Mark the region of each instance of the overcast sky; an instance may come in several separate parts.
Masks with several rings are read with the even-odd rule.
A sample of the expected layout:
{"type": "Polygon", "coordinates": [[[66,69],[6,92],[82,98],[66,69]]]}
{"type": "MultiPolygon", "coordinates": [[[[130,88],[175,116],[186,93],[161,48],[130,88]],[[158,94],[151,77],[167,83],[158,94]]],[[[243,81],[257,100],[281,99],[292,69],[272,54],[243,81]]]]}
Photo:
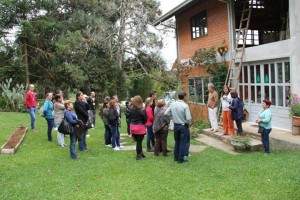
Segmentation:
{"type": "MultiPolygon", "coordinates": [[[[162,51],[162,54],[167,63],[167,67],[170,68],[174,62],[175,61],[177,52],[176,51],[176,45],[175,34],[173,35],[168,36],[164,39],[165,43],[164,42],[165,46],[161,51],[162,51]]],[[[163,14],[167,13],[169,11],[174,8],[181,3],[185,1],[183,0],[159,0],[161,5],[160,8],[161,9],[163,14]]]]}

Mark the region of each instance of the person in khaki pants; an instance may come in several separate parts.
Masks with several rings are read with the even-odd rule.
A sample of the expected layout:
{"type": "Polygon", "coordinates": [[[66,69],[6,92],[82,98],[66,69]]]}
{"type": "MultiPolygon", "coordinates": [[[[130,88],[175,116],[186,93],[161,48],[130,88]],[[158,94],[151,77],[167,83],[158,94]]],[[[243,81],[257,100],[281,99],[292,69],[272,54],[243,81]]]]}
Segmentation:
{"type": "Polygon", "coordinates": [[[218,130],[218,124],[217,113],[217,109],[219,101],[218,93],[214,90],[214,87],[213,83],[209,83],[208,86],[209,95],[208,98],[208,106],[209,118],[211,125],[211,131],[213,132],[217,132],[218,130]]]}
{"type": "Polygon", "coordinates": [[[229,109],[230,103],[232,100],[232,99],[229,87],[225,85],[224,87],[223,85],[223,94],[221,98],[222,106],[222,115],[224,131],[223,134],[226,135],[230,134],[232,137],[234,134],[234,123],[232,119],[232,111],[229,109]]]}

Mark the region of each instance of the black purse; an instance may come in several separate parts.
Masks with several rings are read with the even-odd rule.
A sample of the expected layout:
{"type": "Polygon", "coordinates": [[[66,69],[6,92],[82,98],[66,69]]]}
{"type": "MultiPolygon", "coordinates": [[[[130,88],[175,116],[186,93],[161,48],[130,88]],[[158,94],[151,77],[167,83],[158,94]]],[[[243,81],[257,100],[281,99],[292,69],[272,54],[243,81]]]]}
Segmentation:
{"type": "Polygon", "coordinates": [[[58,128],[58,132],[59,132],[65,135],[72,135],[74,133],[73,128],[71,124],[71,122],[70,124],[65,116],[64,114],[64,118],[58,128]]]}
{"type": "Polygon", "coordinates": [[[260,126],[259,125],[258,132],[258,133],[262,134],[265,128],[260,126]]]}

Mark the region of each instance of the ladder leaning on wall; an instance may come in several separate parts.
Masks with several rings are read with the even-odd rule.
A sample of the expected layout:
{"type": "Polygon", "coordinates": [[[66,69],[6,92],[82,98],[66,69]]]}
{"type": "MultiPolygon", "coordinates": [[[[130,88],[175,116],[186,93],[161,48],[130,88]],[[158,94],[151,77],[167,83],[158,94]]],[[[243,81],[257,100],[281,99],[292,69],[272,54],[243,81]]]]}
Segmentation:
{"type": "MultiPolygon", "coordinates": [[[[244,0],[243,4],[243,8],[241,16],[239,28],[238,32],[236,36],[235,48],[233,52],[230,65],[228,71],[225,83],[230,89],[231,91],[233,90],[237,90],[238,85],[242,67],[244,54],[247,40],[247,35],[249,28],[251,16],[253,5],[253,0],[244,0]],[[240,44],[243,46],[239,47],[239,45],[240,44]]],[[[218,110],[219,121],[222,122],[222,116],[220,116],[221,108],[222,104],[220,103],[218,110]]]]}

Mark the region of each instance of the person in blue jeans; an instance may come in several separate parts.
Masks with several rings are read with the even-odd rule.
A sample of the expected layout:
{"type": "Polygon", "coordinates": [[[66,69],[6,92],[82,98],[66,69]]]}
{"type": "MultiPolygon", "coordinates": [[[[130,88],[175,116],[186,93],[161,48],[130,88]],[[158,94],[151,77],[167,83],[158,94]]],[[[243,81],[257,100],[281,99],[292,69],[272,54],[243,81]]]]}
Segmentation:
{"type": "Polygon", "coordinates": [[[53,109],[53,104],[52,100],[53,94],[51,93],[47,93],[45,102],[43,106],[43,113],[45,118],[47,122],[48,127],[47,129],[48,141],[52,142],[53,141],[52,136],[52,130],[54,126],[54,122],[53,109]]]}
{"type": "Polygon", "coordinates": [[[27,111],[30,115],[31,119],[31,130],[34,132],[36,132],[35,126],[36,114],[36,110],[37,102],[36,93],[34,91],[34,85],[32,84],[29,85],[29,90],[26,92],[25,97],[25,102],[27,110],[27,111]]]}
{"type": "Polygon", "coordinates": [[[263,127],[263,130],[261,134],[261,138],[263,145],[266,156],[270,154],[269,137],[270,132],[271,134],[272,128],[272,122],[271,124],[272,118],[272,114],[270,110],[270,107],[272,103],[270,100],[265,99],[262,103],[262,109],[258,115],[258,120],[257,118],[256,123],[258,123],[260,127],[263,127]]]}
{"type": "Polygon", "coordinates": [[[82,128],[77,117],[72,111],[73,107],[73,103],[70,101],[65,101],[64,105],[66,109],[66,111],[64,115],[69,123],[71,123],[74,128],[72,133],[70,135],[70,154],[72,159],[78,159],[78,158],[75,147],[76,143],[77,139],[78,141],[80,137],[81,136],[77,134],[79,133],[80,135],[80,131],[75,131],[78,129],[82,128]]]}
{"type": "Polygon", "coordinates": [[[119,131],[119,114],[117,110],[117,103],[116,99],[111,99],[109,103],[108,122],[111,132],[112,136],[111,141],[113,150],[118,151],[119,151],[121,147],[120,144],[120,138],[118,133],[119,131]]]}
{"type": "Polygon", "coordinates": [[[190,133],[189,130],[189,126],[191,123],[192,117],[191,119],[191,114],[189,108],[189,106],[185,103],[186,99],[186,94],[184,91],[180,91],[178,95],[178,101],[171,104],[169,108],[165,111],[165,115],[171,117],[174,123],[174,137],[175,141],[174,154],[174,161],[178,161],[176,162],[181,163],[188,162],[184,158],[189,150],[189,141],[188,141],[190,133]]]}
{"type": "MultiPolygon", "coordinates": [[[[85,101],[85,97],[81,91],[79,91],[76,95],[76,101],[74,104],[74,108],[78,119],[82,121],[84,125],[87,123],[89,117],[88,112],[88,105],[85,101]]],[[[82,151],[87,151],[87,146],[86,142],[87,130],[88,129],[84,128],[81,131],[81,136],[79,139],[79,150],[82,151]]]]}

